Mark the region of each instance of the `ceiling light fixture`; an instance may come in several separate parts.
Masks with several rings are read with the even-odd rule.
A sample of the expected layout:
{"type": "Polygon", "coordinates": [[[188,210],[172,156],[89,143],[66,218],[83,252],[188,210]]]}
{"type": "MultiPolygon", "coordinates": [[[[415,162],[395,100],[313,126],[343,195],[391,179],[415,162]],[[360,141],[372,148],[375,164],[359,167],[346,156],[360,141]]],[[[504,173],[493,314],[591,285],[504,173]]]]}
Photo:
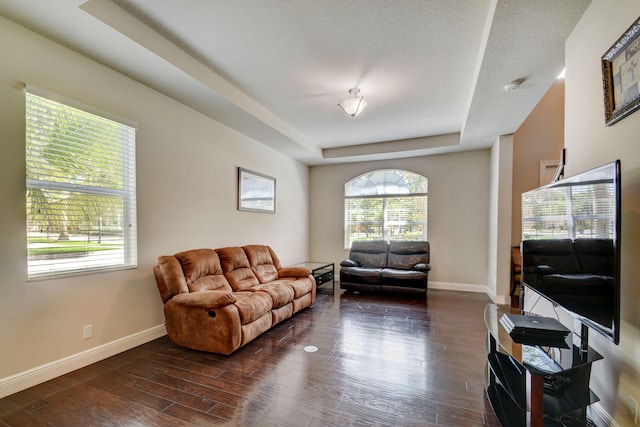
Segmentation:
{"type": "Polygon", "coordinates": [[[367,101],[363,97],[359,95],[360,89],[356,87],[348,91],[350,95],[349,97],[338,104],[346,114],[352,117],[356,117],[365,109],[367,105],[367,101]]]}

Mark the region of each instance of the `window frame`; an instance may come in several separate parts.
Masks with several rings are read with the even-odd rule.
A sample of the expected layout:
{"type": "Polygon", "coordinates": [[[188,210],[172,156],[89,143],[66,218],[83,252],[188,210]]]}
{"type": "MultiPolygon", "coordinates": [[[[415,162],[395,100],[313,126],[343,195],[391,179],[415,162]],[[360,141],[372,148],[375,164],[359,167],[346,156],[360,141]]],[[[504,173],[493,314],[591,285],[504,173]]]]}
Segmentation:
{"type": "MultiPolygon", "coordinates": [[[[401,198],[423,198],[422,203],[424,203],[424,219],[418,223],[424,228],[423,235],[418,240],[427,240],[428,230],[428,178],[420,174],[413,172],[400,169],[378,169],[372,171],[366,172],[357,176],[345,183],[344,200],[344,216],[343,239],[345,250],[349,250],[352,242],[352,234],[348,230],[356,224],[349,219],[350,212],[348,204],[350,200],[375,199],[381,199],[382,207],[381,218],[375,225],[379,227],[381,231],[378,240],[391,240],[388,232],[396,224],[388,224],[394,221],[388,219],[389,207],[389,200],[395,200],[401,198]],[[410,175],[420,179],[426,190],[413,192],[407,187],[408,192],[386,192],[387,184],[391,187],[397,187],[397,183],[394,183],[385,181],[384,189],[382,194],[367,194],[355,195],[349,190],[349,185],[356,182],[367,175],[372,176],[378,173],[388,173],[386,172],[398,173],[404,176],[410,175]]],[[[362,225],[366,226],[373,221],[362,221],[362,225]]]]}
{"type": "MultiPolygon", "coordinates": [[[[116,209],[119,222],[117,229],[121,234],[122,256],[103,256],[95,263],[65,262],[65,258],[74,259],[74,256],[58,255],[52,250],[50,254],[44,258],[50,262],[40,262],[41,266],[37,268],[36,257],[28,255],[27,266],[27,280],[32,281],[134,268],[138,267],[137,238],[136,138],[137,125],[129,121],[50,92],[31,86],[25,86],[25,151],[26,163],[25,168],[27,221],[26,226],[27,254],[31,247],[30,240],[36,233],[29,229],[38,225],[28,207],[35,201],[29,199],[31,191],[36,190],[42,192],[56,193],[70,197],[88,197],[75,202],[70,213],[77,214],[82,211],[89,210],[90,196],[102,196],[116,199],[116,209]],[[84,119],[91,122],[94,115],[93,125],[87,132],[95,131],[100,122],[106,121],[117,130],[105,134],[113,138],[120,147],[115,158],[119,159],[115,176],[121,176],[118,189],[107,179],[95,181],[96,185],[67,177],[62,177],[58,180],[46,167],[37,167],[47,162],[29,152],[48,147],[60,148],[62,154],[60,158],[70,162],[74,146],[82,146],[82,132],[78,143],[71,142],[69,135],[59,139],[52,138],[48,144],[30,136],[42,128],[30,109],[36,105],[33,96],[43,99],[43,104],[55,103],[66,115],[77,109],[84,119]]],[[[107,139],[98,140],[98,148],[111,149],[114,144],[107,139]]],[[[95,153],[84,166],[98,167],[99,157],[95,153]]],[[[81,122],[69,119],[69,126],[76,126],[81,122]]],[[[91,225],[87,231],[87,243],[91,241],[91,225]]],[[[59,125],[60,118],[50,119],[59,125]]],[[[44,225],[40,219],[40,226],[44,225]]],[[[38,112],[37,117],[42,118],[38,112]]],[[[46,138],[51,138],[48,133],[46,138]]]]}

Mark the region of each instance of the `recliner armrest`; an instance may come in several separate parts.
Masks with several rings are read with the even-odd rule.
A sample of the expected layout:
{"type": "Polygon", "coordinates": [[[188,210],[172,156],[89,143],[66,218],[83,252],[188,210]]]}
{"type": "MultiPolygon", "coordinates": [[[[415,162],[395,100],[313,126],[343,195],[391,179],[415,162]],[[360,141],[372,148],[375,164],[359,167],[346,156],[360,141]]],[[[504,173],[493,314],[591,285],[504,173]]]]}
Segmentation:
{"type": "Polygon", "coordinates": [[[536,274],[552,274],[554,273],[554,269],[550,266],[546,265],[539,265],[535,266],[525,267],[525,273],[536,274]]]}
{"type": "Polygon", "coordinates": [[[343,260],[340,264],[340,266],[345,267],[357,267],[361,265],[356,261],[354,260],[346,259],[348,260],[343,260]]]}
{"type": "Polygon", "coordinates": [[[431,268],[430,264],[422,263],[417,263],[413,268],[413,270],[423,272],[427,272],[431,270],[431,268]]]}
{"type": "Polygon", "coordinates": [[[214,290],[212,291],[205,291],[186,293],[181,293],[176,295],[171,299],[177,304],[198,308],[212,309],[216,309],[236,302],[236,298],[231,292],[214,290]]]}
{"type": "Polygon", "coordinates": [[[278,278],[289,277],[306,277],[311,274],[311,270],[306,267],[284,267],[278,270],[278,278]]]}

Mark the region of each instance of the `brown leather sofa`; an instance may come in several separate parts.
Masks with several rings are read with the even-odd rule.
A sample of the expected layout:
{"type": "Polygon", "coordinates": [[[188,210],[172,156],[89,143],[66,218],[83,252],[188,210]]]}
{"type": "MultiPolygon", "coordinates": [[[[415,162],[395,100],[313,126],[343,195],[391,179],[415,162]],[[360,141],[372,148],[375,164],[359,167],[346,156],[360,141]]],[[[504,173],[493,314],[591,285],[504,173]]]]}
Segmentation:
{"type": "Polygon", "coordinates": [[[269,246],[259,245],[248,246],[189,250],[169,256],[159,256],[153,270],[164,307],[164,312],[168,337],[176,344],[193,349],[229,355],[278,323],[314,303],[316,295],[315,280],[307,267],[282,267],[277,256],[269,246]]]}
{"type": "Polygon", "coordinates": [[[360,291],[379,291],[403,294],[410,294],[427,297],[428,272],[431,268],[430,263],[430,246],[428,241],[394,241],[388,242],[379,240],[377,241],[356,241],[352,243],[349,259],[342,261],[340,271],[340,285],[341,289],[360,291]]]}

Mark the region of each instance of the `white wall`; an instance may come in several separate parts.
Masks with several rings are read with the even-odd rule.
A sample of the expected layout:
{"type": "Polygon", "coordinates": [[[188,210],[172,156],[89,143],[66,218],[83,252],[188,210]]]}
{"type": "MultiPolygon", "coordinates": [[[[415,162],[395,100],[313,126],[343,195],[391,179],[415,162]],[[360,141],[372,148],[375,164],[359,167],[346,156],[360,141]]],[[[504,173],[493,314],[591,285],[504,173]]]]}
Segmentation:
{"type": "Polygon", "coordinates": [[[124,346],[132,345],[131,335],[149,339],[162,333],[162,306],[151,270],[157,256],[199,247],[217,247],[258,243],[271,245],[286,265],[308,259],[309,204],[307,167],[140,84],[0,17],[0,40],[12,42],[0,42],[0,162],[0,187],[3,200],[0,209],[0,343],[2,350],[0,369],[0,398],[32,382],[76,365],[61,362],[124,339],[124,346]],[[138,268],[124,271],[33,282],[26,281],[25,144],[24,82],[125,118],[137,123],[138,268]],[[275,215],[236,211],[236,166],[242,166],[277,178],[277,211],[275,215]],[[94,338],[82,341],[82,326],[93,324],[94,338]],[[21,383],[24,375],[32,379],[21,383]]]}
{"type": "Polygon", "coordinates": [[[616,347],[593,332],[590,335],[592,345],[605,356],[605,360],[594,365],[592,385],[602,400],[603,407],[622,425],[630,425],[621,398],[629,391],[640,401],[640,288],[638,284],[640,274],[640,170],[640,112],[636,112],[611,127],[604,127],[603,93],[601,79],[600,58],[640,15],[640,2],[633,0],[594,0],[573,32],[566,42],[566,58],[567,76],[565,86],[565,146],[567,150],[566,173],[570,175],[616,159],[621,159],[622,175],[622,318],[621,343],[616,347]]]}
{"type": "Polygon", "coordinates": [[[428,239],[431,245],[431,269],[428,286],[485,292],[487,283],[489,206],[490,150],[393,160],[356,163],[311,167],[310,174],[310,254],[312,260],[334,261],[338,275],[340,261],[348,257],[348,250],[344,250],[344,186],[346,182],[363,173],[377,169],[394,168],[407,170],[426,176],[429,181],[428,212],[428,239]]]}
{"type": "Polygon", "coordinates": [[[488,259],[488,293],[497,304],[510,304],[511,282],[511,241],[512,195],[513,135],[505,135],[499,137],[492,147],[491,152],[491,169],[489,219],[488,227],[489,231],[489,239],[487,247],[488,259]]]}

